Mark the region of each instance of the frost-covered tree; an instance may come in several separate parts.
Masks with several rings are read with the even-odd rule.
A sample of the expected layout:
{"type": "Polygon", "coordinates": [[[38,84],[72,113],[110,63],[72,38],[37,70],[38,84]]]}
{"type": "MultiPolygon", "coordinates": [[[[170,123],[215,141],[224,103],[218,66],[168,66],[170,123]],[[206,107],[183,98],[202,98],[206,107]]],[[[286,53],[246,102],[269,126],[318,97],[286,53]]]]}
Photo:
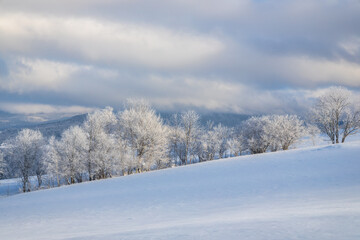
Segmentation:
{"type": "Polygon", "coordinates": [[[139,172],[146,170],[150,170],[152,166],[156,165],[157,168],[160,168],[169,161],[167,152],[168,140],[168,132],[161,119],[150,106],[149,103],[144,100],[128,100],[124,111],[119,114],[121,134],[124,139],[131,150],[133,159],[136,164],[136,171],[139,172]]]}
{"type": "Polygon", "coordinates": [[[190,164],[198,155],[200,162],[202,158],[199,155],[201,146],[199,144],[199,140],[201,135],[201,131],[199,123],[199,115],[194,111],[189,111],[179,114],[181,115],[175,114],[173,115],[171,120],[170,137],[170,146],[172,153],[173,157],[180,160],[182,165],[187,164],[190,160],[190,164]]]}
{"type": "Polygon", "coordinates": [[[0,179],[4,176],[6,167],[6,163],[4,159],[4,155],[0,150],[0,179]]]}
{"type": "Polygon", "coordinates": [[[353,135],[359,132],[360,128],[360,103],[355,104],[354,102],[350,101],[350,103],[349,107],[345,109],[343,116],[340,121],[340,126],[341,132],[340,130],[341,142],[345,142],[346,137],[353,135]]]}
{"type": "Polygon", "coordinates": [[[117,169],[120,173],[121,170],[122,175],[128,175],[132,173],[134,169],[136,169],[137,164],[135,160],[136,160],[132,155],[132,150],[125,140],[123,139],[121,135],[119,135],[116,139],[116,146],[118,163],[117,165],[117,169]]]}
{"type": "Polygon", "coordinates": [[[206,149],[206,144],[203,140],[206,132],[202,129],[199,131],[198,138],[198,142],[197,140],[195,146],[194,151],[194,155],[197,156],[199,162],[201,162],[209,160],[206,149]]]}
{"type": "Polygon", "coordinates": [[[53,154],[57,157],[59,157],[59,161],[53,158],[53,163],[59,166],[52,166],[56,175],[56,171],[61,171],[61,174],[65,179],[68,184],[72,184],[76,182],[83,182],[84,173],[86,172],[86,161],[85,161],[88,148],[87,143],[87,136],[81,127],[77,126],[73,126],[63,132],[62,136],[60,141],[53,143],[54,150],[53,154]]]}
{"type": "Polygon", "coordinates": [[[109,176],[108,166],[111,165],[110,161],[114,161],[114,156],[113,149],[108,147],[115,147],[115,144],[111,144],[111,142],[114,142],[112,138],[111,133],[117,121],[116,117],[113,112],[113,109],[109,107],[101,110],[94,111],[96,112],[89,114],[88,115],[83,125],[83,129],[86,134],[86,150],[85,163],[88,175],[89,181],[93,180],[97,177],[103,178],[109,176]]]}
{"type": "Polygon", "coordinates": [[[182,164],[187,164],[187,161],[190,160],[190,165],[195,155],[195,150],[197,146],[198,137],[198,133],[200,129],[199,121],[200,117],[196,112],[191,110],[192,111],[188,111],[181,114],[181,125],[183,129],[184,133],[183,138],[183,143],[185,147],[185,151],[184,154],[186,158],[184,163],[182,164]]]}
{"type": "Polygon", "coordinates": [[[22,184],[22,188],[23,192],[31,191],[30,176],[35,175],[37,176],[39,188],[41,186],[42,180],[42,176],[44,173],[44,167],[42,163],[42,147],[44,144],[44,139],[41,133],[37,130],[23,129],[12,140],[11,138],[7,144],[8,146],[8,155],[11,168],[17,175],[21,177],[22,184]]]}
{"type": "Polygon", "coordinates": [[[347,136],[357,133],[360,128],[360,113],[359,104],[355,104],[352,98],[352,93],[348,89],[341,87],[331,87],[321,96],[320,96],[315,104],[312,109],[312,116],[313,120],[322,132],[326,134],[329,137],[333,144],[341,142],[344,142],[347,136]]]}
{"type": "Polygon", "coordinates": [[[229,127],[223,126],[220,122],[218,125],[214,127],[214,129],[217,145],[217,150],[218,156],[219,158],[223,158],[226,151],[228,147],[227,145],[227,141],[229,138],[231,134],[231,129],[227,128],[229,127]]]}
{"type": "Polygon", "coordinates": [[[185,145],[183,140],[185,139],[185,132],[183,127],[182,127],[180,115],[176,114],[173,114],[170,121],[171,126],[169,128],[169,148],[171,159],[172,157],[176,165],[179,159],[181,163],[185,163],[187,158],[185,149],[185,145]]]}
{"type": "Polygon", "coordinates": [[[44,148],[43,160],[45,168],[45,170],[48,175],[49,179],[55,179],[56,181],[56,186],[60,186],[61,182],[61,178],[62,178],[64,173],[62,167],[62,161],[59,151],[59,144],[57,140],[56,140],[54,136],[51,136],[48,141],[48,143],[44,148]]]}
{"type": "Polygon", "coordinates": [[[242,152],[246,150],[246,141],[245,141],[243,129],[241,125],[237,125],[232,131],[232,133],[230,137],[227,142],[227,146],[231,154],[235,156],[238,156],[242,154],[242,152]]]}
{"type": "Polygon", "coordinates": [[[208,121],[205,128],[201,131],[200,138],[199,142],[201,143],[197,150],[198,152],[199,159],[201,159],[201,161],[214,160],[216,156],[216,153],[218,153],[220,148],[220,144],[218,132],[214,130],[214,124],[212,121],[208,121]]]}
{"type": "Polygon", "coordinates": [[[198,131],[197,148],[195,148],[199,161],[214,160],[216,157],[221,158],[223,157],[228,148],[227,142],[231,134],[231,130],[227,127],[220,124],[214,127],[213,121],[209,121],[204,129],[199,127],[198,131]]]}
{"type": "Polygon", "coordinates": [[[244,122],[242,127],[244,131],[244,136],[246,140],[246,144],[251,153],[255,154],[259,153],[263,153],[267,150],[271,143],[271,136],[266,133],[265,130],[269,123],[269,117],[265,116],[261,116],[263,117],[252,117],[244,122]]]}
{"type": "Polygon", "coordinates": [[[264,133],[269,136],[271,150],[276,151],[280,149],[284,150],[288,150],[290,146],[297,142],[299,139],[305,135],[305,131],[304,122],[300,120],[298,116],[294,115],[270,115],[272,116],[267,116],[268,120],[266,125],[264,125],[264,133]]]}
{"type": "Polygon", "coordinates": [[[301,137],[305,135],[305,129],[303,121],[299,119],[296,115],[271,115],[269,116],[253,117],[247,120],[244,124],[243,128],[244,134],[249,150],[253,153],[261,153],[265,152],[270,148],[271,151],[276,151],[280,149],[285,150],[289,149],[289,147],[298,141],[301,137]]]}
{"type": "Polygon", "coordinates": [[[209,130],[212,129],[213,125],[214,124],[210,121],[209,121],[204,128],[199,128],[198,131],[196,141],[194,145],[194,154],[198,159],[199,162],[207,161],[208,160],[213,160],[209,156],[208,146],[209,142],[209,130]]]}
{"type": "Polygon", "coordinates": [[[227,147],[230,152],[230,155],[237,156],[241,155],[244,150],[246,149],[246,145],[245,144],[246,142],[244,138],[242,126],[241,128],[241,124],[240,126],[235,127],[232,131],[231,135],[227,141],[227,147]]]}
{"type": "Polygon", "coordinates": [[[298,141],[301,137],[305,135],[305,129],[303,121],[299,119],[297,115],[271,115],[269,116],[253,117],[249,119],[245,122],[243,126],[244,136],[247,142],[247,146],[252,153],[261,153],[265,152],[270,148],[271,151],[276,151],[280,149],[285,150],[289,149],[289,147],[298,141]]]}
{"type": "Polygon", "coordinates": [[[119,154],[116,142],[117,142],[115,136],[104,131],[101,135],[100,133],[97,137],[98,144],[94,153],[95,155],[95,171],[97,179],[102,179],[106,178],[111,177],[113,173],[117,171],[120,164],[118,154],[119,154]]]}
{"type": "Polygon", "coordinates": [[[235,138],[231,138],[227,140],[227,148],[229,149],[230,153],[230,155],[236,156],[240,156],[242,151],[242,142],[238,140],[240,139],[235,138]]]}
{"type": "Polygon", "coordinates": [[[319,134],[321,133],[320,129],[315,125],[307,123],[305,130],[307,136],[309,136],[311,140],[313,145],[315,146],[316,144],[317,139],[319,138],[319,134]]]}

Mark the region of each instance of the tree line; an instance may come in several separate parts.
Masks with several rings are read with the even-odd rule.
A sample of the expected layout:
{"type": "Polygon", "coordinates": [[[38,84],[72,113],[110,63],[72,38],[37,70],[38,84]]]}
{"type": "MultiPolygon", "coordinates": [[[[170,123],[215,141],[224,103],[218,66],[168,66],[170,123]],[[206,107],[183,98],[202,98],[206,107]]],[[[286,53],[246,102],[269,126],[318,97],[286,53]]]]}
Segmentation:
{"type": "Polygon", "coordinates": [[[188,111],[178,114],[174,114],[169,121],[165,123],[150,105],[144,100],[128,100],[124,110],[115,114],[112,108],[108,107],[88,114],[84,123],[80,126],[73,126],[63,132],[60,138],[51,137],[46,139],[38,130],[24,129],[18,132],[17,136],[6,141],[2,146],[0,153],[0,174],[6,178],[17,177],[21,179],[23,192],[30,191],[45,185],[50,186],[57,186],[138,173],[152,170],[213,160],[230,156],[238,156],[244,153],[256,154],[270,151],[287,150],[305,136],[314,137],[321,132],[327,135],[332,143],[344,142],[347,136],[354,134],[360,129],[360,113],[351,96],[351,91],[341,87],[332,87],[328,91],[318,98],[310,112],[310,116],[306,122],[297,115],[276,115],[254,116],[233,128],[209,122],[204,126],[200,126],[200,116],[194,111],[188,111]],[[30,176],[36,176],[37,182],[36,187],[30,180],[30,176]],[[42,183],[46,174],[46,184],[42,183]]]}

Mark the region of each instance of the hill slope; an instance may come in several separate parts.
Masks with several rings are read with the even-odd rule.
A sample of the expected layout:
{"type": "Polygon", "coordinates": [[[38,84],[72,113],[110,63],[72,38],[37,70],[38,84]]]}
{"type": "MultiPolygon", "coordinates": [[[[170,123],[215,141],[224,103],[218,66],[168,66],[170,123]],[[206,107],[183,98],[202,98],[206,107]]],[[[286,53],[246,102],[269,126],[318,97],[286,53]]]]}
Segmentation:
{"type": "Polygon", "coordinates": [[[303,239],[360,239],[360,158],[360,142],[343,144],[241,157],[140,174],[28,193],[0,199],[0,239],[171,239],[303,239]]]}

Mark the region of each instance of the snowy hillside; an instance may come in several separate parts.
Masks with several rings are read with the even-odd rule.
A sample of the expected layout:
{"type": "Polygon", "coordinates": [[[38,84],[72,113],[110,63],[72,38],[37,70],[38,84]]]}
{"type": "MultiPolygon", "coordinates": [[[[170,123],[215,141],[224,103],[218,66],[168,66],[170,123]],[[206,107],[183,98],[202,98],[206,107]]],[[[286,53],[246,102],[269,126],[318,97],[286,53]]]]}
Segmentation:
{"type": "Polygon", "coordinates": [[[349,143],[255,155],[219,160],[188,166],[74,185],[0,198],[0,239],[77,239],[223,239],[302,239],[360,239],[360,141],[349,143]]]}

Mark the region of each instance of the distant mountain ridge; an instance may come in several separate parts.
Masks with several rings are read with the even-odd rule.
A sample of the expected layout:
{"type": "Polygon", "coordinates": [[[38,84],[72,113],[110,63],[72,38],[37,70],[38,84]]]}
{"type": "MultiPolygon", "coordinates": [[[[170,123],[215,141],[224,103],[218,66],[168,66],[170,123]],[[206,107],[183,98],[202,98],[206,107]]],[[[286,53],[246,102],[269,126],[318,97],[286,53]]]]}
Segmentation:
{"type": "MultiPolygon", "coordinates": [[[[3,121],[0,125],[0,144],[6,140],[12,137],[16,136],[19,130],[26,128],[39,130],[45,137],[49,137],[54,135],[56,138],[60,137],[62,132],[67,129],[71,126],[77,125],[81,125],[85,121],[87,114],[76,115],[72,117],[55,120],[39,123],[30,122],[26,122],[17,118],[17,115],[13,114],[9,114],[4,112],[0,112],[0,118],[6,116],[7,122],[3,121]]],[[[250,117],[249,115],[229,113],[206,113],[204,114],[200,114],[200,121],[201,125],[205,125],[208,121],[212,121],[216,125],[220,123],[225,126],[233,127],[239,124],[250,117]]],[[[161,117],[165,123],[170,124],[171,122],[171,117],[175,112],[157,112],[161,117]]]]}
{"type": "Polygon", "coordinates": [[[40,123],[18,122],[18,124],[9,125],[7,128],[3,126],[0,130],[0,144],[5,141],[5,140],[15,136],[18,132],[20,130],[24,128],[35,129],[40,131],[44,136],[49,137],[53,135],[56,137],[60,137],[62,132],[71,126],[76,125],[81,125],[84,121],[87,115],[86,113],[81,115],[77,115],[72,117],[40,123]]]}

